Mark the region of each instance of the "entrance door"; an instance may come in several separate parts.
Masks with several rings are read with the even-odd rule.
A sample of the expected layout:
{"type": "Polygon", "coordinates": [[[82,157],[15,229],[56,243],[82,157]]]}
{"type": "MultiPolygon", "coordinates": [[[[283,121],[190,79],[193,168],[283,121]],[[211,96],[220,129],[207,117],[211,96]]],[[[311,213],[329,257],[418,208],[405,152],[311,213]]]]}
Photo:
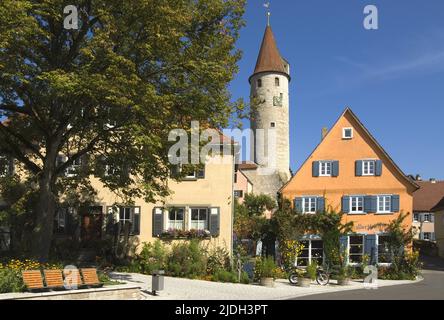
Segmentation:
{"type": "Polygon", "coordinates": [[[88,211],[82,214],[81,226],[81,240],[83,241],[100,240],[102,234],[103,216],[102,207],[100,206],[88,207],[88,211]]]}

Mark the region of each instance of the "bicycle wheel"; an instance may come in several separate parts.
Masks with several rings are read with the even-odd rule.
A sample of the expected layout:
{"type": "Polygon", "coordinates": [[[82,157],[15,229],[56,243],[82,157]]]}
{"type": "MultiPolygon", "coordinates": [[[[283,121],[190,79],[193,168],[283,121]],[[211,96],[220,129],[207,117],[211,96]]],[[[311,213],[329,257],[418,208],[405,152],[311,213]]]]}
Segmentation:
{"type": "Polygon", "coordinates": [[[316,280],[316,282],[320,285],[324,286],[328,284],[329,282],[329,275],[327,273],[323,272],[319,272],[317,275],[316,280]]]}
{"type": "Polygon", "coordinates": [[[289,282],[292,284],[297,284],[297,274],[295,273],[291,273],[289,277],[289,282]]]}

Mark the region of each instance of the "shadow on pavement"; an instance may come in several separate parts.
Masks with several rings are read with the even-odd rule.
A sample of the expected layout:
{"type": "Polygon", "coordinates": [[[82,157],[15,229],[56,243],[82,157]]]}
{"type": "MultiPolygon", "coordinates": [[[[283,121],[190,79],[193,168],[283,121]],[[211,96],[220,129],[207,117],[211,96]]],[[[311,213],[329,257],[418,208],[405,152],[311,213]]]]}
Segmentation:
{"type": "Polygon", "coordinates": [[[422,255],[421,254],[420,259],[423,264],[423,269],[426,270],[440,271],[444,271],[444,259],[439,257],[435,257],[431,256],[422,255]]]}

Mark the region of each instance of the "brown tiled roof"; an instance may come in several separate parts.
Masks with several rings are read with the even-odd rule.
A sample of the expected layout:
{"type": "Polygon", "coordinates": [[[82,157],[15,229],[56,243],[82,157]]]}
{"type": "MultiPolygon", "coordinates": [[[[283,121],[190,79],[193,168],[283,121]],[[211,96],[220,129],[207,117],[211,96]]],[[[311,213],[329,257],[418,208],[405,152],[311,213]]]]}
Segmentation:
{"type": "Polygon", "coordinates": [[[258,167],[256,163],[248,161],[243,161],[243,162],[237,165],[239,170],[254,170],[258,167]]]}
{"type": "Polygon", "coordinates": [[[253,75],[262,72],[267,72],[271,71],[276,72],[281,72],[287,74],[284,61],[278,50],[274,36],[270,26],[267,26],[264,34],[261,46],[253,75]]]}
{"type": "Polygon", "coordinates": [[[432,210],[441,200],[444,196],[444,181],[437,181],[433,183],[429,181],[415,181],[421,188],[413,193],[413,211],[423,211],[428,212],[432,210]]]}
{"type": "Polygon", "coordinates": [[[438,204],[430,210],[433,212],[435,212],[444,210],[444,196],[438,203],[438,204]]]}

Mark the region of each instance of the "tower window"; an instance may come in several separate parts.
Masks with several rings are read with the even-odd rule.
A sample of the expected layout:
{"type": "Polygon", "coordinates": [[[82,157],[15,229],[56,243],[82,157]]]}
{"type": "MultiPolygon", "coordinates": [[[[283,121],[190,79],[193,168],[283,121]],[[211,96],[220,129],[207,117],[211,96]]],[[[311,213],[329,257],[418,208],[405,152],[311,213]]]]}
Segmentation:
{"type": "Polygon", "coordinates": [[[276,126],[275,122],[271,122],[270,125],[271,128],[275,128],[276,126]]]}
{"type": "Polygon", "coordinates": [[[262,87],[262,80],[260,79],[257,80],[257,85],[258,87],[262,87]]]}
{"type": "Polygon", "coordinates": [[[276,87],[280,86],[280,80],[277,76],[275,79],[275,86],[278,86],[276,87]]]}

